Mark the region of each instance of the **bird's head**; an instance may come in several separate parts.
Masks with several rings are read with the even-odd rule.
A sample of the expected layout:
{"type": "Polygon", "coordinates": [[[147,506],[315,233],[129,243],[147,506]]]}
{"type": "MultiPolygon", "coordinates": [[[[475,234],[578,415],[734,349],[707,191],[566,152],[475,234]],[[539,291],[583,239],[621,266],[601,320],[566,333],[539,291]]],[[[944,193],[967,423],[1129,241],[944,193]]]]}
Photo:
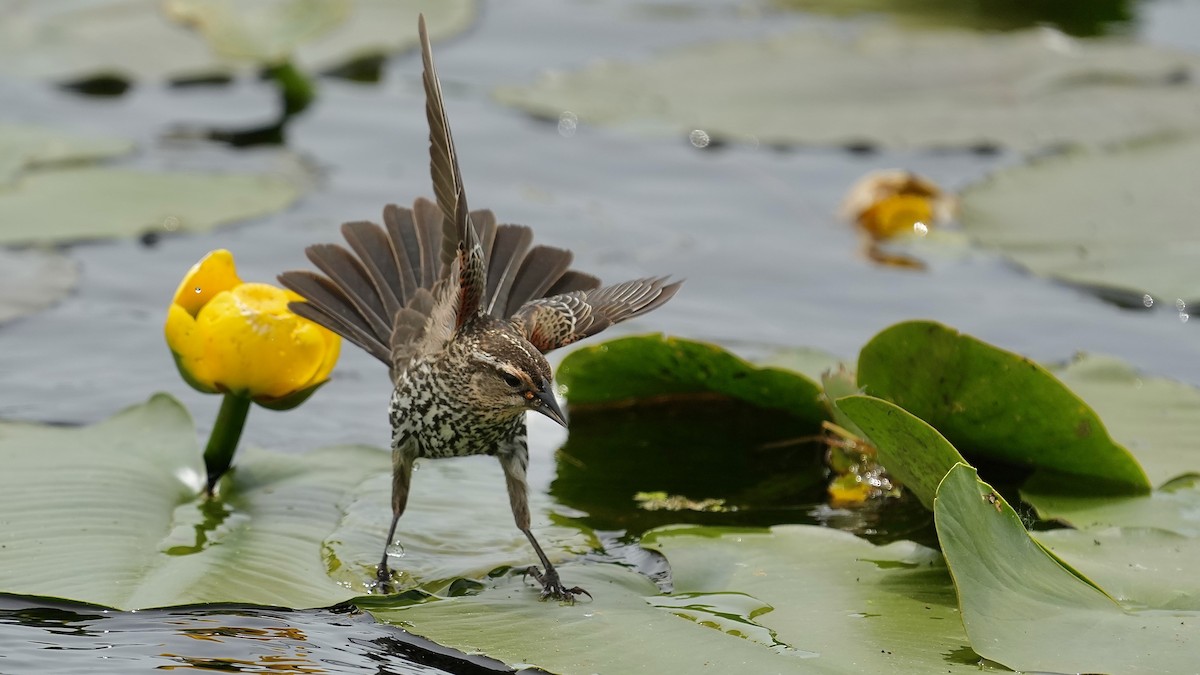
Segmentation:
{"type": "Polygon", "coordinates": [[[473,364],[470,386],[478,404],[482,407],[500,414],[518,414],[530,409],[543,414],[563,426],[567,425],[566,418],[554,397],[551,368],[543,355],[518,332],[506,326],[482,332],[468,355],[473,364]]]}

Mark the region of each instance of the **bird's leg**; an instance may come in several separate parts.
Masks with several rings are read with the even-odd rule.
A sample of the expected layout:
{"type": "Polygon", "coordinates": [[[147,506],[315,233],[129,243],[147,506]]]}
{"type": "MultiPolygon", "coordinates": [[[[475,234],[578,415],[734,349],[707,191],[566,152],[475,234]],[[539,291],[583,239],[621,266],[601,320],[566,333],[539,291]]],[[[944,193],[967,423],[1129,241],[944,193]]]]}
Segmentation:
{"type": "Polygon", "coordinates": [[[542,571],[533,566],[527,570],[542,586],[541,599],[551,598],[573,604],[577,595],[586,595],[591,598],[590,593],[578,586],[567,588],[563,586],[558,574],[532,533],[530,527],[530,516],[528,504],[526,474],[527,451],[522,447],[520,451],[500,455],[500,461],[504,471],[513,515],[517,526],[527,538],[531,544],[542,565],[542,571]]]}
{"type": "Polygon", "coordinates": [[[412,470],[412,460],[403,448],[395,448],[393,452],[392,511],[392,519],[381,560],[377,572],[377,580],[381,591],[388,593],[392,592],[391,581],[391,575],[388,565],[388,551],[393,544],[398,521],[405,509],[410,486],[412,470]]]}

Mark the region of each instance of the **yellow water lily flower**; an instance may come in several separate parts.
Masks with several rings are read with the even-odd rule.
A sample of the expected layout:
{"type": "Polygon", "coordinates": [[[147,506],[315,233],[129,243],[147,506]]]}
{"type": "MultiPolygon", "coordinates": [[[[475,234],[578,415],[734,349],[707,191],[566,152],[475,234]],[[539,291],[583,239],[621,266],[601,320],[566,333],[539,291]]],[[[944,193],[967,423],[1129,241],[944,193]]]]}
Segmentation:
{"type": "Polygon", "coordinates": [[[297,294],[268,284],[242,282],[237,274],[232,254],[221,248],[210,253],[190,269],[177,290],[169,310],[165,328],[166,339],[183,377],[196,389],[210,393],[224,393],[246,398],[270,408],[290,408],[299,403],[328,379],[340,353],[340,337],[326,329],[291,312],[287,303],[302,300],[297,294]]]}

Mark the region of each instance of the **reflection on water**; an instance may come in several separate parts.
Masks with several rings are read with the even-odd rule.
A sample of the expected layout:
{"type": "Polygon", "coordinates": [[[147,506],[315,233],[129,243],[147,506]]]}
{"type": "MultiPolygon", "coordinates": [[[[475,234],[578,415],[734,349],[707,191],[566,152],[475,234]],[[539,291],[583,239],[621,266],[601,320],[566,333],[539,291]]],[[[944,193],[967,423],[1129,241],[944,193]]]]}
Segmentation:
{"type": "Polygon", "coordinates": [[[128,673],[135,670],[195,670],[240,673],[362,673],[435,675],[441,673],[477,675],[514,672],[493,660],[459,654],[389,626],[380,625],[358,611],[315,610],[296,612],[280,609],[231,606],[215,606],[122,612],[81,605],[49,602],[11,596],[0,597],[0,673],[128,673]]]}

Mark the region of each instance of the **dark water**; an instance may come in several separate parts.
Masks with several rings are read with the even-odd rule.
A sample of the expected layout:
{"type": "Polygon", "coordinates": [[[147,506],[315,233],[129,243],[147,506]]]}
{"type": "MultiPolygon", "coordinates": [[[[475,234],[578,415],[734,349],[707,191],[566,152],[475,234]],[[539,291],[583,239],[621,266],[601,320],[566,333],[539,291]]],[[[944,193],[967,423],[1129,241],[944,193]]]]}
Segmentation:
{"type": "MultiPolygon", "coordinates": [[[[587,126],[564,138],[553,124],[500,106],[489,97],[494,85],[527,83],[544,70],[578,68],[597,58],[637,59],[678,45],[783,32],[804,24],[838,26],[831,18],[747,10],[745,4],[714,0],[686,4],[575,0],[550,11],[534,0],[486,3],[470,31],[435,47],[472,205],[494,209],[502,220],[533,225],[540,240],[575,250],[577,265],[610,280],[667,272],[689,279],[684,291],[663,309],[605,335],[657,331],[719,342],[751,358],[800,344],[850,358],[879,329],[903,319],[931,318],[1040,360],[1061,360],[1080,350],[1118,355],[1147,372],[1200,385],[1200,341],[1171,311],[1127,312],[1087,294],[1032,277],[986,251],[931,261],[927,274],[872,266],[859,255],[854,233],[832,215],[846,187],[869,169],[898,166],[914,169],[954,191],[1017,159],[1006,154],[915,152],[851,153],[841,149],[770,150],[736,145],[700,152],[682,138],[650,138],[587,126]]],[[[86,244],[67,250],[83,271],[80,288],[59,306],[0,327],[0,418],[77,424],[97,421],[158,391],[167,391],[186,403],[205,434],[220,401],[191,391],[179,379],[161,337],[166,307],[182,273],[211,248],[231,248],[245,280],[270,281],[282,269],[305,266],[301,249],[316,240],[333,241],[341,221],[377,218],[383,204],[428,194],[426,131],[417,57],[405,53],[387,59],[378,84],[322,79],[317,100],[286,129],[287,143],[317,174],[315,189],[283,213],[208,234],[86,244]]],[[[120,673],[154,669],[190,669],[232,672],[493,673],[500,665],[453,655],[439,659],[430,645],[361,615],[229,607],[117,612],[3,596],[0,600],[0,673],[120,673]]],[[[0,118],[136,139],[144,150],[128,163],[145,167],[253,168],[279,161],[277,148],[231,149],[180,135],[180,129],[268,126],[277,116],[278,97],[269,84],[252,79],[179,88],[139,83],[118,96],[90,97],[43,83],[0,78],[0,118]]],[[[303,416],[254,412],[244,442],[294,452],[343,442],[386,445],[387,374],[365,355],[347,347],[332,382],[306,404],[303,416]]],[[[642,531],[669,516],[615,511],[553,458],[565,434],[539,419],[531,420],[533,488],[550,492],[564,507],[589,511],[587,525],[612,531],[611,554],[625,557],[623,533],[642,531]]],[[[779,504],[764,496],[754,509],[727,516],[729,523],[817,522],[867,534],[921,538],[929,529],[920,512],[843,512],[822,507],[819,480],[792,487],[812,502],[779,504]]],[[[1129,30],[1149,41],[1196,50],[1197,3],[1177,0],[1141,4],[1129,30]]]]}
{"type": "Polygon", "coordinates": [[[448,673],[474,675],[515,672],[500,662],[482,657],[469,657],[443,648],[393,627],[377,624],[369,616],[352,609],[299,611],[233,605],[120,612],[82,605],[48,602],[12,596],[0,596],[0,672],[7,674],[28,673],[74,673],[119,674],[153,669],[167,671],[214,671],[232,673],[369,673],[404,675],[434,675],[448,673]]]}

